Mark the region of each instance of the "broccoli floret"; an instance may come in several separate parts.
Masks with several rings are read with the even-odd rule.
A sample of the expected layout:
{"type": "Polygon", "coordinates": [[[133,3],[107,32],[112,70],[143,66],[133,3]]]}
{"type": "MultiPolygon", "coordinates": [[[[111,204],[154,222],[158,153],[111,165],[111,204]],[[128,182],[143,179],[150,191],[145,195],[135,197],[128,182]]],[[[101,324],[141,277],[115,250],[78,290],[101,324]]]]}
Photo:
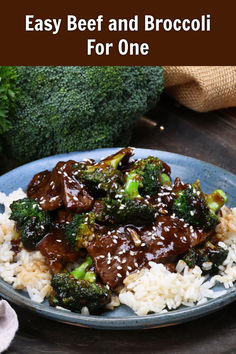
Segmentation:
{"type": "Polygon", "coordinates": [[[203,248],[191,248],[188,252],[184,257],[183,259],[190,268],[195,267],[193,266],[198,265],[203,271],[203,273],[209,273],[210,275],[214,275],[218,273],[219,270],[218,267],[223,264],[224,260],[226,259],[228,254],[228,250],[226,250],[218,245],[216,245],[216,246],[209,242],[207,242],[206,246],[203,248]],[[208,261],[212,263],[210,267],[204,267],[204,263],[208,263],[208,261]]]}
{"type": "Polygon", "coordinates": [[[202,228],[208,231],[213,230],[218,222],[218,217],[215,213],[227,202],[227,198],[225,194],[222,190],[217,190],[210,194],[206,195],[201,191],[199,179],[194,184],[190,185],[185,189],[178,192],[173,204],[172,210],[181,218],[182,218],[191,225],[202,228]]]}
{"type": "Polygon", "coordinates": [[[118,199],[106,198],[102,198],[102,210],[96,217],[97,221],[106,224],[126,224],[130,223],[136,225],[143,225],[151,223],[155,220],[156,211],[154,207],[150,203],[146,201],[142,198],[130,198],[126,195],[120,195],[118,199]]]}
{"type": "Polygon", "coordinates": [[[28,198],[24,198],[13,202],[10,206],[11,211],[10,219],[16,221],[17,225],[17,229],[20,231],[20,235],[21,241],[26,249],[30,250],[34,250],[38,242],[43,238],[47,231],[48,227],[50,223],[50,216],[48,212],[42,210],[39,204],[33,199],[28,198]]]}
{"type": "Polygon", "coordinates": [[[131,223],[135,225],[141,225],[148,224],[154,221],[156,216],[156,210],[150,202],[139,195],[139,190],[140,182],[134,180],[130,183],[131,179],[127,179],[123,189],[119,189],[114,197],[106,197],[101,200],[100,212],[97,214],[96,219],[99,222],[107,224],[124,224],[131,223]]]}
{"type": "Polygon", "coordinates": [[[68,224],[66,225],[65,232],[66,239],[69,241],[73,248],[79,249],[82,248],[86,248],[91,240],[92,242],[95,237],[95,216],[91,211],[90,213],[84,214],[75,214],[72,221],[68,224]]]}
{"type": "Polygon", "coordinates": [[[53,275],[51,283],[53,291],[50,297],[50,306],[60,306],[71,310],[80,312],[85,305],[89,310],[90,314],[99,314],[104,311],[105,305],[109,303],[111,298],[111,294],[109,290],[104,286],[96,282],[96,277],[95,273],[87,271],[86,270],[92,263],[90,256],[86,261],[72,272],[70,273],[59,273],[53,275]]]}
{"type": "Polygon", "coordinates": [[[161,67],[104,66],[100,67],[92,66],[82,67],[76,66],[34,66],[32,67],[17,67],[18,75],[17,85],[22,90],[18,97],[16,110],[11,112],[10,118],[11,128],[5,136],[6,151],[19,160],[24,162],[59,153],[116,146],[125,146],[129,143],[134,125],[138,118],[155,106],[163,89],[163,71],[161,67]]]}
{"type": "Polygon", "coordinates": [[[33,199],[29,198],[24,198],[15,201],[10,205],[11,213],[10,219],[16,221],[17,223],[17,227],[18,227],[22,226],[25,222],[30,220],[34,217],[38,218],[40,222],[44,222],[48,220],[48,213],[42,210],[42,209],[38,203],[38,202],[33,199]]]}
{"type": "Polygon", "coordinates": [[[141,191],[150,195],[157,192],[159,190],[161,183],[168,184],[170,180],[168,174],[162,174],[162,165],[160,159],[149,156],[151,157],[136,162],[131,170],[127,173],[124,187],[117,190],[117,194],[114,196],[109,196],[102,199],[102,207],[100,212],[97,216],[97,221],[107,224],[124,224],[131,223],[135,225],[141,225],[148,224],[154,221],[156,216],[157,211],[151,203],[141,195],[141,191]],[[167,176],[162,179],[162,175],[167,176]]]}
{"type": "Polygon", "coordinates": [[[137,161],[134,165],[132,169],[127,173],[126,177],[126,181],[125,192],[134,197],[137,197],[139,194],[144,195],[153,195],[157,193],[162,185],[170,185],[171,183],[170,177],[165,173],[163,173],[163,166],[161,161],[157,157],[149,156],[148,158],[142,159],[137,161]]]}
{"type": "MultiPolygon", "coordinates": [[[[8,119],[8,114],[10,109],[14,108],[15,103],[18,92],[18,89],[16,89],[17,74],[17,70],[16,67],[6,66],[0,66],[0,136],[10,128],[10,123],[8,119]]],[[[2,143],[0,139],[0,152],[2,148],[2,143]]]]}
{"type": "Polygon", "coordinates": [[[100,161],[94,165],[88,166],[87,170],[82,170],[76,175],[80,178],[82,178],[93,186],[100,190],[102,190],[110,194],[116,192],[119,187],[124,183],[124,179],[123,175],[121,171],[117,169],[120,163],[124,160],[127,162],[129,159],[129,157],[133,155],[133,148],[125,148],[110,156],[100,161]]]}

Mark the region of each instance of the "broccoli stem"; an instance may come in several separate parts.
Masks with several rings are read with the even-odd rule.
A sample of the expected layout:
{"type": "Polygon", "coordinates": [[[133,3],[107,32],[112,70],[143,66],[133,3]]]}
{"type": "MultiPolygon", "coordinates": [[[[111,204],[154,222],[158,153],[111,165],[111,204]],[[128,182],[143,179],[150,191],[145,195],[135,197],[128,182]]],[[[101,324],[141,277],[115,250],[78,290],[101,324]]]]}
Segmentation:
{"type": "Polygon", "coordinates": [[[92,172],[98,168],[108,167],[110,166],[115,169],[117,169],[119,164],[125,157],[130,156],[133,154],[133,149],[131,148],[124,148],[116,153],[116,154],[111,155],[95,164],[96,165],[89,166],[86,171],[87,172],[92,172]]]}
{"type": "Polygon", "coordinates": [[[121,150],[111,158],[110,162],[111,166],[115,169],[117,169],[119,164],[123,158],[124,158],[127,153],[125,149],[121,150]]]}
{"type": "Polygon", "coordinates": [[[84,279],[86,274],[86,269],[90,266],[92,265],[92,261],[91,257],[87,257],[87,259],[78,267],[71,272],[71,275],[76,279],[84,279]]]}
{"type": "Polygon", "coordinates": [[[88,271],[85,273],[84,280],[91,282],[89,283],[92,283],[96,282],[96,274],[94,272],[88,271]]]}
{"type": "Polygon", "coordinates": [[[170,186],[171,185],[171,181],[170,177],[166,174],[162,174],[161,173],[160,178],[161,185],[166,185],[170,186]]]}
{"type": "Polygon", "coordinates": [[[218,211],[228,200],[226,193],[219,189],[214,191],[210,194],[206,196],[206,202],[211,212],[214,213],[218,211]]]}
{"type": "Polygon", "coordinates": [[[124,188],[125,194],[126,194],[130,196],[132,198],[136,198],[140,196],[139,193],[138,189],[141,187],[142,187],[142,183],[138,174],[134,172],[128,173],[125,185],[125,190],[124,188]]]}

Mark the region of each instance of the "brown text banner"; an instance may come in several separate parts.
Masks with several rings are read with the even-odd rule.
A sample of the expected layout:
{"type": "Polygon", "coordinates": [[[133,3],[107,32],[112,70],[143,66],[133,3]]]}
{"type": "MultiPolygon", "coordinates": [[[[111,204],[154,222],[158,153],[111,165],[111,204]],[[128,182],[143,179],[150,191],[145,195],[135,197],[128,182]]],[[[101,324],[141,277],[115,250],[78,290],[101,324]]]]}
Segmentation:
{"type": "Polygon", "coordinates": [[[73,0],[63,2],[54,0],[46,1],[42,0],[32,1],[24,0],[16,2],[0,2],[0,40],[1,46],[0,65],[7,65],[204,65],[234,65],[236,61],[234,44],[235,28],[235,1],[222,2],[212,1],[167,0],[163,1],[127,1],[121,0],[117,2],[93,1],[87,1],[81,2],[73,0]]]}

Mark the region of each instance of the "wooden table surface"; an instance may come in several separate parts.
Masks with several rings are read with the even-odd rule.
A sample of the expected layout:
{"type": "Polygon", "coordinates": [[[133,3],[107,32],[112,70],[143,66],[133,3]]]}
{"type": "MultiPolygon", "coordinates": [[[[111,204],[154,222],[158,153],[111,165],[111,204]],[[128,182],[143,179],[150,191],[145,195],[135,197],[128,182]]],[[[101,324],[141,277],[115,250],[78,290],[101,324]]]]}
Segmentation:
{"type": "MultiPolygon", "coordinates": [[[[109,354],[116,353],[164,353],[168,354],[207,353],[236,353],[236,303],[232,303],[225,308],[204,318],[176,326],[149,330],[131,331],[104,331],[75,327],[54,322],[34,315],[13,305],[17,312],[20,324],[20,328],[7,354],[44,353],[105,353],[109,354]]],[[[156,122],[155,124],[142,120],[138,123],[133,135],[131,145],[136,147],[158,149],[183,154],[209,162],[224,168],[236,174],[236,109],[230,109],[202,114],[194,112],[180,106],[168,98],[164,96],[156,111],[151,113],[150,118],[156,122]]],[[[5,160],[0,174],[13,167],[17,163],[5,160]]]]}

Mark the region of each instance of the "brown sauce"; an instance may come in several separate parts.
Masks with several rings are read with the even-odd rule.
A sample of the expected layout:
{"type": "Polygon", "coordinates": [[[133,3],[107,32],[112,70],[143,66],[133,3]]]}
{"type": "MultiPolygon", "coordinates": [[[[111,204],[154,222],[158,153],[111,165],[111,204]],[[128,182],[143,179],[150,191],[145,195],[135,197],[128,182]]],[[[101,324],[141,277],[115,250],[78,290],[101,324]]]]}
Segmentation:
{"type": "MultiPolygon", "coordinates": [[[[147,226],[138,227],[133,225],[117,226],[113,228],[96,225],[97,238],[87,248],[88,254],[92,257],[96,270],[102,281],[113,289],[122,285],[124,278],[134,271],[149,266],[150,261],[165,263],[168,269],[174,270],[176,260],[190,248],[204,241],[210,234],[200,228],[194,228],[172,213],[172,204],[177,192],[186,188],[178,177],[172,187],[162,187],[158,194],[148,199],[157,209],[157,216],[155,222],[147,226]]],[[[74,170],[75,161],[71,160],[67,162],[59,162],[51,172],[44,171],[34,176],[27,189],[28,197],[36,199],[40,204],[43,210],[53,211],[54,219],[49,233],[42,239],[37,248],[46,258],[50,269],[53,273],[62,271],[66,264],[76,261],[82,252],[73,251],[65,238],[64,231],[66,223],[71,222],[74,214],[88,211],[93,209],[94,212],[99,211],[101,207],[101,203],[93,198],[84,184],[76,178],[74,170]]],[[[162,161],[164,173],[170,174],[170,167],[162,161]]],[[[13,244],[14,249],[18,250],[17,244],[13,244]]],[[[91,164],[91,160],[86,163],[91,164]]]]}
{"type": "Polygon", "coordinates": [[[57,273],[61,271],[67,263],[74,262],[79,257],[80,253],[72,250],[68,242],[66,240],[63,231],[56,229],[54,229],[44,237],[38,245],[37,248],[42,254],[45,257],[50,269],[53,273],[57,273]]]}
{"type": "Polygon", "coordinates": [[[109,285],[113,289],[122,284],[125,277],[134,270],[149,266],[148,264],[150,261],[168,263],[175,261],[178,256],[186,252],[190,247],[202,242],[209,235],[203,230],[199,229],[195,230],[184,222],[172,215],[162,215],[157,217],[156,222],[147,227],[138,228],[131,225],[129,227],[135,229],[141,241],[139,246],[136,245],[126,227],[120,227],[108,232],[92,243],[88,248],[89,255],[93,258],[97,271],[104,283],[109,285]]]}
{"type": "Polygon", "coordinates": [[[63,205],[68,209],[73,209],[78,213],[89,210],[92,208],[94,201],[93,197],[89,194],[85,186],[75,178],[73,166],[77,163],[70,159],[68,162],[58,162],[52,172],[44,171],[35,175],[27,188],[27,197],[36,199],[39,203],[43,210],[53,211],[63,206],[63,205]]]}
{"type": "Polygon", "coordinates": [[[20,238],[16,239],[11,240],[11,250],[16,254],[17,254],[21,251],[20,246],[20,238]]]}

